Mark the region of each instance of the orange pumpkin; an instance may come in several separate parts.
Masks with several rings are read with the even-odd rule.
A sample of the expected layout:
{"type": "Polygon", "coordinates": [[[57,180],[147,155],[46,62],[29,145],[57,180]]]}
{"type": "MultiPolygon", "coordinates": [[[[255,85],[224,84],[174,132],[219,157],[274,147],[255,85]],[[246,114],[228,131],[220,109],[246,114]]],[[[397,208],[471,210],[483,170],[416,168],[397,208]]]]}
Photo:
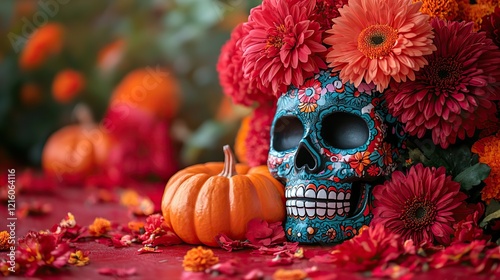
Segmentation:
{"type": "Polygon", "coordinates": [[[260,166],[252,168],[244,164],[235,164],[234,156],[229,146],[224,146],[225,162],[212,162],[190,166],[176,173],[167,183],[162,200],[162,211],[166,222],[183,241],[190,244],[198,244],[202,243],[209,246],[218,246],[215,237],[222,232],[233,239],[244,240],[248,222],[254,218],[258,218],[271,222],[282,221],[285,217],[285,207],[284,188],[282,184],[271,176],[266,166],[260,166]]]}
{"type": "Polygon", "coordinates": [[[89,175],[97,169],[105,164],[108,154],[113,142],[110,135],[104,130],[95,125],[69,125],[58,130],[49,137],[43,149],[42,156],[42,166],[44,171],[48,174],[63,180],[73,182],[89,175]]]}

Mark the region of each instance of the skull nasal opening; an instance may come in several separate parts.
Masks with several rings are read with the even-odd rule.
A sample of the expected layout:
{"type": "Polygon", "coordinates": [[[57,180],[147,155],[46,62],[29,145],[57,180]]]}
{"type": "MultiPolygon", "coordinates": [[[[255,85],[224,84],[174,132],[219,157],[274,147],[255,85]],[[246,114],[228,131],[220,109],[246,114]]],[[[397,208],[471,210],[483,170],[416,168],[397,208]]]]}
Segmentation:
{"type": "Polygon", "coordinates": [[[315,156],[313,151],[311,151],[309,147],[303,142],[301,142],[298,147],[297,150],[295,157],[295,166],[297,170],[305,168],[306,173],[316,173],[320,171],[320,163],[316,156],[315,156]]]}

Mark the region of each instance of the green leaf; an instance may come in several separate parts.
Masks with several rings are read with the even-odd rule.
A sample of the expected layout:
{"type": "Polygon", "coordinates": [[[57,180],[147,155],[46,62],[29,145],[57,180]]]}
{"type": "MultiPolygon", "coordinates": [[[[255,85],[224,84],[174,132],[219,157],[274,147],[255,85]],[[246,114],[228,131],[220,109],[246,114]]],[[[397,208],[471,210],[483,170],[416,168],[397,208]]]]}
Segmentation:
{"type": "Polygon", "coordinates": [[[480,225],[481,227],[485,227],[488,223],[490,221],[500,218],[500,210],[498,210],[488,215],[481,221],[480,225]]]}
{"type": "Polygon", "coordinates": [[[491,200],[491,201],[487,206],[485,212],[485,218],[480,222],[480,226],[483,227],[485,227],[488,223],[488,222],[497,218],[500,217],[500,202],[499,202],[496,200],[491,200]]]}
{"type": "Polygon", "coordinates": [[[434,144],[431,139],[412,139],[411,142],[416,148],[410,155],[417,162],[422,162],[425,166],[446,167],[447,173],[455,177],[466,169],[478,163],[478,155],[471,153],[470,147],[466,145],[454,145],[444,149],[434,144]]]}
{"type": "Polygon", "coordinates": [[[462,189],[469,191],[475,186],[479,185],[484,179],[488,177],[491,169],[487,164],[477,163],[467,168],[458,174],[453,180],[461,184],[462,189]]]}
{"type": "Polygon", "coordinates": [[[500,202],[499,202],[496,200],[491,200],[491,201],[487,206],[485,212],[485,216],[487,216],[499,210],[500,210],[500,202]]]}

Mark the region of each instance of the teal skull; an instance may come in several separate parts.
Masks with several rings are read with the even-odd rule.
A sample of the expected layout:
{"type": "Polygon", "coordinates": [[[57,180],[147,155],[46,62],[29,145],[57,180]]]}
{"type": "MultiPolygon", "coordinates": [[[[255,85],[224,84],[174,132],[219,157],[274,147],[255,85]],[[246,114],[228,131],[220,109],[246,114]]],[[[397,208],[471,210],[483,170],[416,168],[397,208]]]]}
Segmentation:
{"type": "Polygon", "coordinates": [[[287,216],[285,224],[286,235],[289,240],[305,243],[338,243],[355,236],[361,227],[368,224],[372,218],[372,187],[382,181],[396,169],[398,156],[404,134],[394,118],[388,114],[380,93],[375,91],[370,85],[362,84],[357,89],[351,83],[343,83],[336,72],[323,71],[313,78],[309,79],[299,88],[292,87],[278,99],[277,108],[271,130],[271,144],[268,160],[268,166],[273,176],[282,181],[285,185],[287,216]]]}

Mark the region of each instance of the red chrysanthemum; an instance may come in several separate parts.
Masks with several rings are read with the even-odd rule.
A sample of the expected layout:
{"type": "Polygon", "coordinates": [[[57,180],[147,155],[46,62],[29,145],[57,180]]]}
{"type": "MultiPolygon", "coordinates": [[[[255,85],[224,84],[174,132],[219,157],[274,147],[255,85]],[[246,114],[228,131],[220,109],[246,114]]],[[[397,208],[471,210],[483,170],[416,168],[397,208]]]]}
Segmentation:
{"type": "Polygon", "coordinates": [[[472,136],[476,130],[487,124],[487,120],[495,120],[496,109],[491,100],[495,97],[495,89],[500,81],[500,52],[490,39],[487,39],[484,32],[477,33],[473,31],[473,24],[464,22],[447,22],[434,18],[431,23],[435,31],[436,37],[434,42],[439,50],[425,57],[430,63],[418,73],[414,82],[396,83],[391,84],[391,88],[385,94],[389,111],[403,123],[407,132],[420,138],[424,136],[426,132],[431,131],[433,142],[446,149],[450,144],[455,143],[457,138],[461,139],[472,136]]]}
{"type": "Polygon", "coordinates": [[[421,163],[416,166],[412,166],[406,175],[399,171],[393,172],[391,180],[375,187],[373,193],[375,198],[373,211],[374,217],[372,223],[382,225],[395,233],[399,234],[405,239],[411,239],[418,245],[438,243],[445,245],[450,244],[451,236],[454,232],[453,227],[456,212],[460,210],[467,196],[460,192],[460,184],[451,180],[451,176],[447,176],[444,167],[436,168],[424,167],[421,163]]]}
{"type": "Polygon", "coordinates": [[[264,165],[267,163],[267,159],[270,146],[270,132],[272,123],[276,109],[276,105],[274,104],[264,104],[256,108],[251,115],[249,126],[249,130],[245,140],[246,146],[246,158],[249,165],[252,166],[264,165]]]}
{"type": "Polygon", "coordinates": [[[363,80],[368,84],[372,82],[376,85],[378,91],[382,91],[388,87],[391,78],[397,82],[415,79],[415,73],[428,63],[424,56],[430,54],[436,49],[432,42],[433,34],[432,29],[428,21],[429,16],[418,12],[422,2],[414,3],[410,0],[350,0],[349,4],[339,9],[341,16],[334,19],[332,28],[326,32],[332,35],[323,41],[332,46],[325,59],[335,71],[340,71],[340,79],[353,83],[357,88],[363,80]]]}
{"type": "Polygon", "coordinates": [[[247,34],[244,30],[243,23],[235,27],[231,34],[231,38],[222,48],[217,65],[217,70],[219,74],[219,78],[224,94],[232,98],[234,103],[249,106],[254,102],[262,103],[274,100],[276,98],[272,95],[271,90],[263,91],[258,88],[255,80],[250,80],[244,77],[243,66],[243,51],[241,47],[241,41],[247,34]]]}
{"type": "Polygon", "coordinates": [[[343,7],[346,4],[348,4],[348,0],[316,0],[316,4],[312,13],[310,17],[311,20],[320,24],[320,28],[323,32],[331,28],[333,24],[332,20],[340,15],[339,8],[343,7]]]}
{"type": "Polygon", "coordinates": [[[500,46],[500,7],[496,7],[493,13],[486,16],[482,18],[482,22],[481,24],[480,31],[485,31],[488,38],[492,39],[493,42],[498,46],[500,46]]]}
{"type": "Polygon", "coordinates": [[[321,44],[322,34],[319,23],[309,20],[315,5],[315,1],[294,0],[264,0],[262,5],[251,10],[248,23],[243,26],[247,34],[242,42],[243,54],[243,67],[246,76],[262,85],[264,88],[271,87],[274,94],[278,97],[290,85],[299,86],[308,78],[319,72],[320,68],[326,67],[322,53],[326,52],[326,47],[321,44]]]}
{"type": "Polygon", "coordinates": [[[371,226],[360,234],[335,247],[329,256],[327,262],[332,263],[345,270],[350,271],[364,271],[371,270],[382,264],[386,264],[391,261],[396,260],[405,252],[400,236],[389,231],[384,226],[380,225],[371,226]]]}
{"type": "Polygon", "coordinates": [[[470,242],[477,240],[489,240],[491,237],[485,234],[482,229],[479,225],[479,219],[484,213],[485,208],[483,204],[478,203],[474,212],[468,215],[463,219],[453,225],[455,232],[451,244],[457,243],[470,242]]]}

